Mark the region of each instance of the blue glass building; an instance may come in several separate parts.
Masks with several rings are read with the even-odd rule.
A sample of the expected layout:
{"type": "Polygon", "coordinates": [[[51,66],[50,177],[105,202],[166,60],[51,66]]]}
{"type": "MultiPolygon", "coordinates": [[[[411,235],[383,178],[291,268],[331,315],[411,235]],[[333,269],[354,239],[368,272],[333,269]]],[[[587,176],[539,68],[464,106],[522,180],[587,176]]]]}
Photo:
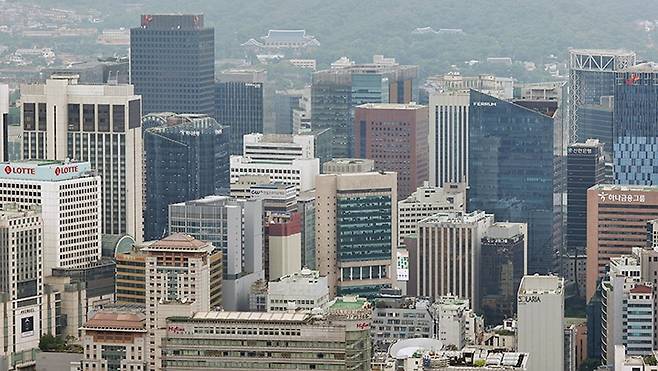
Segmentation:
{"type": "Polygon", "coordinates": [[[554,121],[553,117],[511,102],[506,101],[472,90],[470,94],[469,121],[469,182],[468,207],[470,211],[481,210],[495,214],[496,219],[528,223],[528,251],[529,255],[528,268],[529,273],[537,272],[544,273],[551,270],[553,255],[553,242],[554,142],[554,121]]]}
{"type": "Polygon", "coordinates": [[[144,214],[144,240],[160,239],[168,229],[168,208],[170,204],[198,199],[208,195],[228,193],[229,183],[229,128],[219,124],[211,117],[204,115],[155,114],[146,116],[143,120],[145,126],[150,128],[144,132],[145,203],[144,214]]]}
{"type": "Polygon", "coordinates": [[[623,72],[616,73],[614,104],[613,147],[613,166],[615,183],[626,185],[658,185],[658,66],[652,63],[644,63],[630,68],[623,72]]]}

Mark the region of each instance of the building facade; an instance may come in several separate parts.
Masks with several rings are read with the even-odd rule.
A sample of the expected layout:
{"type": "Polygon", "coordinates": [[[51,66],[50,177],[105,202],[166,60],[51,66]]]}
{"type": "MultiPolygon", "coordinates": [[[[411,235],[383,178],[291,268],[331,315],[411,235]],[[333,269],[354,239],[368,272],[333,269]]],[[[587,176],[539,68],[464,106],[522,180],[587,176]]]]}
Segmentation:
{"type": "Polygon", "coordinates": [[[570,49],[569,54],[569,142],[574,143],[591,138],[598,139],[605,143],[605,138],[601,137],[583,136],[580,129],[583,125],[586,133],[588,123],[583,120],[584,114],[580,111],[583,106],[601,103],[601,97],[614,96],[615,72],[636,65],[636,53],[623,50],[608,50],[570,49]]]}
{"type": "Polygon", "coordinates": [[[289,275],[283,276],[274,281],[268,282],[267,295],[267,311],[272,312],[278,311],[285,312],[292,310],[310,313],[314,308],[326,309],[330,302],[329,291],[326,277],[320,276],[319,271],[313,271],[305,268],[300,271],[289,275]]]}
{"type": "Polygon", "coordinates": [[[365,64],[356,64],[348,60],[343,60],[333,64],[331,69],[313,73],[311,97],[312,105],[312,117],[313,127],[319,129],[331,128],[333,132],[333,153],[335,157],[352,157],[353,141],[353,133],[354,107],[367,103],[408,103],[412,100],[413,80],[417,74],[417,67],[400,65],[393,60],[383,59],[373,59],[373,63],[365,64]]]}
{"type": "Polygon", "coordinates": [[[545,276],[533,275],[523,277],[518,290],[518,351],[534,355],[528,359],[528,370],[545,371],[563,370],[564,365],[564,279],[554,276],[545,276]]]}
{"type": "Polygon", "coordinates": [[[523,105],[505,101],[471,90],[469,112],[469,150],[468,155],[469,183],[468,210],[482,210],[495,214],[498,219],[528,224],[529,272],[548,272],[552,267],[553,256],[555,256],[553,236],[555,219],[554,210],[555,173],[554,166],[554,138],[555,132],[554,117],[525,107],[523,105]]]}
{"type": "Polygon", "coordinates": [[[412,103],[408,104],[381,104],[369,103],[356,106],[354,124],[354,156],[361,158],[374,159],[376,171],[390,171],[398,173],[398,195],[400,199],[407,197],[428,179],[428,114],[427,107],[412,103]]]}
{"type": "Polygon", "coordinates": [[[1,164],[3,170],[0,174],[0,203],[5,207],[13,205],[24,209],[34,206],[39,207],[43,224],[43,273],[46,277],[51,274],[53,268],[82,268],[100,259],[101,255],[101,178],[93,173],[89,162],[35,161],[19,161],[1,164]]]}
{"type": "Polygon", "coordinates": [[[522,279],[527,273],[527,225],[522,223],[496,222],[484,232],[481,242],[481,257],[479,277],[480,287],[479,312],[483,314],[489,325],[501,324],[505,319],[513,318],[516,313],[516,292],[522,279]]]}
{"type": "Polygon", "coordinates": [[[396,173],[374,173],[324,174],[317,177],[315,213],[316,257],[316,268],[322,275],[327,277],[331,295],[358,295],[372,297],[378,294],[381,288],[390,288],[396,278],[395,272],[397,257],[397,182],[396,173]]]}
{"type": "Polygon", "coordinates": [[[658,115],[658,65],[654,63],[643,63],[628,68],[615,74],[614,87],[613,142],[613,165],[615,184],[646,185],[658,184],[658,175],[655,170],[658,169],[658,130],[655,125],[658,115]]]}
{"type": "Polygon", "coordinates": [[[425,182],[423,186],[419,187],[409,196],[405,199],[398,201],[398,217],[399,239],[400,245],[404,243],[404,238],[415,234],[417,226],[421,220],[441,212],[465,212],[466,191],[463,184],[445,184],[443,188],[429,185],[429,182],[425,182]]]}
{"type": "Polygon", "coordinates": [[[589,300],[595,293],[598,281],[604,276],[610,258],[631,253],[633,247],[645,246],[647,238],[647,222],[654,219],[658,218],[658,188],[645,186],[630,186],[596,185],[588,190],[587,197],[587,254],[586,299],[589,300]],[[620,221],[620,215],[624,216],[620,221]]]}
{"type": "Polygon", "coordinates": [[[213,115],[215,111],[214,102],[214,67],[215,59],[214,28],[204,27],[204,15],[156,14],[154,15],[141,15],[141,26],[130,29],[130,66],[131,82],[135,87],[135,92],[143,97],[143,113],[171,112],[213,115]]]}
{"type": "Polygon", "coordinates": [[[0,211],[0,250],[2,265],[0,272],[0,300],[3,308],[2,313],[5,318],[1,327],[5,335],[0,342],[1,349],[0,354],[3,360],[9,364],[7,369],[13,370],[22,368],[13,366],[21,365],[21,357],[25,357],[24,361],[30,359],[23,354],[30,353],[39,348],[40,337],[45,334],[50,333],[51,329],[45,317],[47,312],[45,307],[44,292],[44,279],[42,267],[43,249],[43,224],[38,206],[30,211],[6,210],[0,211]]]}
{"type": "Polygon", "coordinates": [[[438,213],[419,222],[417,236],[417,245],[412,253],[410,248],[410,270],[417,272],[414,276],[416,292],[410,294],[437,299],[445,295],[455,295],[461,298],[469,299],[474,309],[479,307],[480,286],[479,281],[482,238],[485,232],[494,222],[494,216],[481,211],[465,214],[457,212],[438,213]]]}
{"type": "Polygon", "coordinates": [[[318,369],[346,369],[358,371],[367,371],[371,369],[371,350],[369,326],[370,318],[351,314],[328,314],[324,320],[313,319],[310,314],[299,313],[261,312],[226,312],[199,312],[188,318],[170,318],[162,335],[163,368],[167,370],[185,370],[192,368],[204,370],[227,370],[318,369]],[[244,342],[246,338],[255,343],[246,349],[244,342]]]}
{"type": "MultiPolygon", "coordinates": [[[[229,189],[229,128],[219,124],[208,115],[176,115],[161,118],[166,121],[158,126],[150,127],[144,131],[144,152],[145,186],[148,191],[145,195],[144,226],[144,240],[152,240],[160,238],[165,235],[168,228],[168,208],[170,204],[195,199],[214,194],[227,194],[229,189]]],[[[152,114],[142,120],[149,121],[149,116],[157,120],[152,114]]]]}
{"type": "Polygon", "coordinates": [[[248,134],[255,133],[263,133],[263,81],[217,81],[215,84],[215,101],[216,113],[215,117],[220,124],[230,126],[230,155],[238,155],[242,154],[243,146],[243,137],[248,134]]]}
{"type": "Polygon", "coordinates": [[[56,75],[47,80],[45,84],[26,85],[21,87],[22,112],[21,117],[23,159],[72,160],[89,162],[102,180],[102,225],[104,234],[129,234],[138,241],[142,241],[143,221],[143,169],[141,117],[141,100],[130,85],[78,85],[76,76],[56,75]]]}
{"type": "Polygon", "coordinates": [[[429,173],[430,185],[442,187],[444,183],[463,183],[468,184],[469,138],[469,121],[470,99],[468,91],[458,91],[454,92],[440,92],[430,95],[429,100],[429,173]]]}
{"type": "Polygon", "coordinates": [[[210,242],[216,248],[222,251],[223,259],[222,305],[225,310],[247,310],[249,303],[249,291],[252,284],[259,279],[264,279],[263,259],[264,231],[263,206],[261,200],[237,200],[224,196],[208,196],[202,199],[183,202],[171,205],[169,209],[170,233],[183,233],[193,236],[198,240],[210,242]]]}

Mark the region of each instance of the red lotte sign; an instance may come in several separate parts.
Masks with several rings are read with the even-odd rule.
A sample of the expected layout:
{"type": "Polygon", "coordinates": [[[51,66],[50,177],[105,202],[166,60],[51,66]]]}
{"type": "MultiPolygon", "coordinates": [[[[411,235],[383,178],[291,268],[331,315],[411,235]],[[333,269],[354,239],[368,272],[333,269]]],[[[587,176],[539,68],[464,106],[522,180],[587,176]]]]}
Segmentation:
{"type": "Polygon", "coordinates": [[[36,175],[36,170],[35,168],[27,167],[22,167],[6,165],[4,168],[4,172],[9,175],[9,174],[30,175],[36,175]]]}
{"type": "Polygon", "coordinates": [[[78,172],[78,166],[76,165],[73,165],[69,166],[61,166],[55,167],[54,171],[56,176],[58,176],[62,174],[66,174],[71,173],[78,172]]]}

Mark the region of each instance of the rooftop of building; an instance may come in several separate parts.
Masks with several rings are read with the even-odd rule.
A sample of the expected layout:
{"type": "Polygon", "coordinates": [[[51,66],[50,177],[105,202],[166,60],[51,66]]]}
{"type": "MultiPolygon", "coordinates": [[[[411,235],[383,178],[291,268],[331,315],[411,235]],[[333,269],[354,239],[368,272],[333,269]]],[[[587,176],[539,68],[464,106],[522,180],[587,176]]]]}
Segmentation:
{"type": "Polygon", "coordinates": [[[286,275],[283,276],[271,282],[279,282],[286,283],[302,281],[314,283],[318,282],[317,280],[321,277],[320,272],[316,270],[312,270],[305,267],[301,271],[286,275]]]}
{"type": "Polygon", "coordinates": [[[589,188],[589,190],[593,190],[595,191],[599,190],[610,191],[629,191],[650,192],[658,192],[658,186],[640,185],[626,185],[604,184],[598,184],[589,188]]]}
{"type": "Polygon", "coordinates": [[[417,110],[422,109],[428,106],[418,104],[415,102],[411,102],[406,104],[394,103],[368,103],[357,106],[357,108],[365,109],[392,110],[417,110]]]}
{"type": "Polygon", "coordinates": [[[562,292],[564,285],[564,279],[560,277],[552,275],[540,275],[536,274],[534,275],[527,275],[522,278],[518,291],[519,295],[524,294],[558,294],[562,292]]]}
{"type": "Polygon", "coordinates": [[[597,148],[603,146],[603,143],[601,142],[597,139],[589,138],[584,142],[580,142],[574,143],[569,145],[569,147],[576,148],[597,148]]]}
{"type": "Polygon", "coordinates": [[[89,320],[84,324],[83,328],[86,330],[106,330],[129,331],[133,331],[146,332],[146,316],[140,312],[125,312],[110,310],[103,310],[93,314],[89,320]]]}
{"type": "Polygon", "coordinates": [[[653,292],[653,291],[652,287],[647,284],[639,284],[630,290],[631,293],[642,294],[649,294],[653,292]]]}
{"type": "Polygon", "coordinates": [[[365,309],[369,308],[370,304],[365,298],[361,298],[357,296],[336,297],[329,307],[330,310],[358,310],[365,309]]]}
{"type": "Polygon", "coordinates": [[[474,223],[481,219],[489,217],[493,218],[493,214],[488,214],[481,210],[477,210],[469,213],[465,213],[458,211],[450,211],[438,213],[421,220],[420,223],[425,224],[435,224],[439,225],[446,224],[469,224],[474,223]]]}
{"type": "MultiPolygon", "coordinates": [[[[191,319],[194,320],[216,320],[233,321],[256,322],[307,322],[309,319],[309,315],[304,313],[272,312],[242,312],[220,311],[214,311],[212,312],[198,312],[193,315],[191,319]]],[[[173,317],[172,319],[178,320],[182,319],[179,317],[173,317]]]]}
{"type": "Polygon", "coordinates": [[[637,53],[623,49],[584,49],[570,49],[569,52],[571,54],[577,54],[599,56],[632,56],[637,53]]]}
{"type": "Polygon", "coordinates": [[[207,251],[212,245],[208,242],[200,241],[189,235],[181,233],[175,233],[166,237],[151,244],[143,249],[143,251],[160,251],[167,250],[165,251],[196,252],[200,252],[207,251]]]}
{"type": "Polygon", "coordinates": [[[654,73],[658,72],[658,63],[654,62],[643,62],[645,63],[640,63],[629,67],[626,69],[622,71],[624,72],[628,72],[649,73],[654,73]]]}

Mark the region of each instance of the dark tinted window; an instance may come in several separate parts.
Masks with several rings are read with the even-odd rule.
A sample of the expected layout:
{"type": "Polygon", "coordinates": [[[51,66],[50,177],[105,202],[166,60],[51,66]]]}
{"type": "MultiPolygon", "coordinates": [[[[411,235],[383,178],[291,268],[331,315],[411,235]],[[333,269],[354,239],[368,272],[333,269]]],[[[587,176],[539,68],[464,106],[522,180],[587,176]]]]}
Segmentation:
{"type": "Polygon", "coordinates": [[[47,117],[46,110],[46,103],[38,103],[38,119],[39,117],[38,126],[39,130],[44,131],[46,131],[46,115],[47,117]]]}
{"type": "Polygon", "coordinates": [[[35,120],[36,122],[35,113],[35,104],[33,103],[24,103],[23,106],[23,111],[24,118],[23,116],[24,124],[24,130],[35,130],[35,120]]]}
{"type": "Polygon", "coordinates": [[[113,111],[112,115],[113,119],[113,131],[118,132],[123,132],[125,129],[125,107],[122,105],[113,105],[112,107],[113,111]]]}
{"type": "Polygon", "coordinates": [[[90,104],[84,104],[83,107],[83,131],[95,131],[95,118],[94,105],[90,104]]]}
{"type": "Polygon", "coordinates": [[[133,100],[129,102],[129,127],[130,129],[139,127],[141,122],[141,104],[140,100],[133,100]]]}
{"type": "Polygon", "coordinates": [[[110,130],[110,118],[109,105],[98,105],[98,131],[103,132],[109,132],[110,130]]]}
{"type": "Polygon", "coordinates": [[[68,130],[73,131],[79,131],[80,129],[80,108],[79,104],[69,104],[68,107],[68,130]]]}

